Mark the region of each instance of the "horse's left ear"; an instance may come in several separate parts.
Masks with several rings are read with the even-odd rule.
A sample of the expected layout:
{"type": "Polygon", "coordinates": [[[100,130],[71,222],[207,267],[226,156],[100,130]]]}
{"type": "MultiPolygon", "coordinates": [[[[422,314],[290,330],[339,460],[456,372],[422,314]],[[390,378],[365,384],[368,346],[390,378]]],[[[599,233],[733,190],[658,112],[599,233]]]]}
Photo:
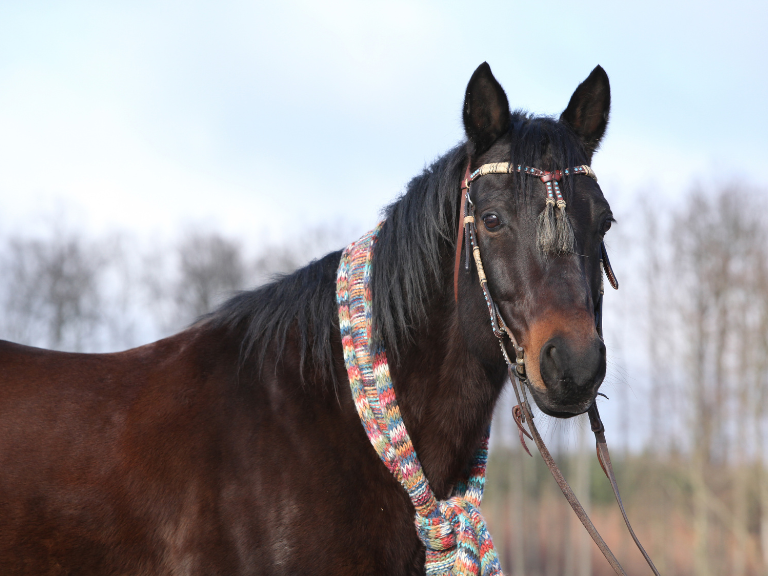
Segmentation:
{"type": "Polygon", "coordinates": [[[598,147],[605,133],[609,118],[610,106],[610,88],[608,76],[602,67],[597,65],[590,74],[577,88],[573,94],[566,109],[561,115],[560,120],[570,126],[582,140],[590,163],[593,154],[598,147]]]}
{"type": "Polygon", "coordinates": [[[485,61],[474,72],[467,86],[463,110],[463,121],[466,134],[469,140],[474,146],[470,151],[470,155],[476,157],[488,150],[495,141],[509,129],[511,115],[507,97],[503,89],[493,75],[489,66],[485,61]]]}

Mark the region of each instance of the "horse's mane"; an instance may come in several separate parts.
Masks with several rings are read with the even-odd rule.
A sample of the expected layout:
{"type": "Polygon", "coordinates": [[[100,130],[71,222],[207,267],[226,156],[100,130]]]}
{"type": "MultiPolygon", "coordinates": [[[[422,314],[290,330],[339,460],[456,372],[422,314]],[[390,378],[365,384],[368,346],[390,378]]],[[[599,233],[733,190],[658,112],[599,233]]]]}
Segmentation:
{"type": "MultiPolygon", "coordinates": [[[[407,184],[405,193],[383,211],[386,221],[376,242],[372,271],[373,315],[374,337],[385,346],[388,355],[396,361],[404,347],[413,338],[414,330],[426,320],[426,304],[431,294],[449,288],[442,286],[441,258],[454,250],[459,198],[458,183],[463,175],[468,157],[466,144],[460,144],[438,159],[407,184]]],[[[275,345],[279,359],[284,352],[289,334],[298,336],[301,372],[305,378],[309,370],[336,381],[330,345],[332,330],[339,330],[335,282],[341,251],[336,251],[254,290],[240,293],[205,318],[215,326],[245,327],[240,353],[243,361],[253,359],[262,364],[271,345],[275,345]]],[[[548,170],[583,164],[586,156],[577,138],[569,128],[549,117],[535,117],[519,110],[512,114],[510,129],[511,161],[548,170]]],[[[512,175],[517,201],[528,206],[536,179],[519,175],[512,175]]],[[[568,201],[573,193],[568,178],[562,190],[568,201]]]]}

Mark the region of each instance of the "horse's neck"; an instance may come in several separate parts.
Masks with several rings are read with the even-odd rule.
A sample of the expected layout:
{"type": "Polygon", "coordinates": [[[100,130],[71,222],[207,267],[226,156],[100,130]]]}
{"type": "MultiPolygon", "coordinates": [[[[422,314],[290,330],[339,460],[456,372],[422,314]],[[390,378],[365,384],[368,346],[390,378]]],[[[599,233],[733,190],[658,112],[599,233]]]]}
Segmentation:
{"type": "Polygon", "coordinates": [[[504,365],[484,365],[470,353],[460,329],[451,291],[451,296],[437,297],[428,307],[428,320],[417,332],[412,345],[407,346],[398,365],[393,367],[394,384],[403,418],[432,489],[439,499],[445,499],[467,466],[490,424],[494,406],[504,383],[504,365]]]}

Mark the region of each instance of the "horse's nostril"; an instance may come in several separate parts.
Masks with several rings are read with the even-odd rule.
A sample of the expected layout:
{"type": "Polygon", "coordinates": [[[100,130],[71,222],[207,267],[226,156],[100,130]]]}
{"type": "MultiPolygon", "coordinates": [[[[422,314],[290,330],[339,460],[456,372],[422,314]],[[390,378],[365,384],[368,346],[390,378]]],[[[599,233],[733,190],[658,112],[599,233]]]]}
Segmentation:
{"type": "Polygon", "coordinates": [[[565,343],[562,338],[556,337],[548,341],[542,348],[540,358],[540,369],[543,380],[546,385],[554,384],[564,379],[567,366],[567,355],[565,343]]]}
{"type": "Polygon", "coordinates": [[[540,356],[540,371],[543,382],[547,387],[555,387],[566,386],[572,390],[587,386],[592,387],[598,380],[602,380],[605,368],[605,346],[602,341],[596,339],[591,345],[587,345],[583,350],[574,350],[570,342],[563,337],[555,336],[548,341],[541,349],[540,356]]]}
{"type": "Polygon", "coordinates": [[[550,343],[545,347],[544,354],[553,365],[556,370],[562,370],[560,359],[560,355],[558,349],[555,345],[550,343]]]}

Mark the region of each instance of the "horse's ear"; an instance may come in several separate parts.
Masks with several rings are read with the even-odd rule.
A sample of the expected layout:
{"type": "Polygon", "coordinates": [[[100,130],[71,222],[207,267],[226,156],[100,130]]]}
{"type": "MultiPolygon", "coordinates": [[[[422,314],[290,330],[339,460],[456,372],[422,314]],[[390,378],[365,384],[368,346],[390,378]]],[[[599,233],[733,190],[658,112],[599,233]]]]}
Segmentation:
{"type": "Polygon", "coordinates": [[[508,130],[511,116],[507,97],[503,89],[493,75],[489,66],[485,61],[474,72],[467,86],[463,110],[463,121],[466,135],[473,146],[470,150],[471,155],[478,156],[488,150],[495,141],[508,130]]]}
{"type": "Polygon", "coordinates": [[[588,154],[588,161],[591,162],[592,155],[598,147],[605,133],[609,118],[610,106],[610,88],[608,76],[602,67],[597,65],[590,74],[577,88],[571,98],[567,107],[560,117],[561,121],[568,124],[581,139],[588,154]]]}

